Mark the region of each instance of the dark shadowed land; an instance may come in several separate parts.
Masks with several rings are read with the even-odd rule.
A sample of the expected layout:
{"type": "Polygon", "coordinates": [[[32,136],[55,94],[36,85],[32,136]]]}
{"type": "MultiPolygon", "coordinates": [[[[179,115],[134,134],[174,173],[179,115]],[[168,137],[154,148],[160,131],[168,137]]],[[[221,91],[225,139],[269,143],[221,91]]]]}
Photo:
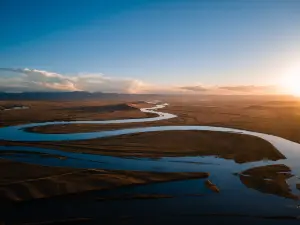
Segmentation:
{"type": "Polygon", "coordinates": [[[241,182],[246,186],[250,188],[254,189],[263,193],[271,194],[294,199],[299,199],[300,197],[292,193],[290,188],[286,181],[288,179],[292,177],[291,170],[287,166],[283,165],[272,165],[268,166],[264,166],[250,169],[243,172],[239,174],[241,182]]]}
{"type": "Polygon", "coordinates": [[[0,160],[0,197],[1,203],[5,204],[8,201],[20,201],[41,198],[51,197],[61,195],[80,193],[93,190],[101,190],[110,189],[123,186],[147,184],[161,182],[181,180],[207,178],[210,174],[201,172],[193,173],[160,173],[150,172],[128,171],[111,170],[89,169],[78,169],[41,166],[15,162],[7,160],[0,160]]]}
{"type": "Polygon", "coordinates": [[[141,195],[143,194],[139,194],[135,195],[124,195],[109,197],[98,198],[97,201],[104,201],[121,200],[129,200],[140,199],[144,200],[149,199],[158,199],[171,198],[174,196],[170,195],[153,194],[141,195]]]}

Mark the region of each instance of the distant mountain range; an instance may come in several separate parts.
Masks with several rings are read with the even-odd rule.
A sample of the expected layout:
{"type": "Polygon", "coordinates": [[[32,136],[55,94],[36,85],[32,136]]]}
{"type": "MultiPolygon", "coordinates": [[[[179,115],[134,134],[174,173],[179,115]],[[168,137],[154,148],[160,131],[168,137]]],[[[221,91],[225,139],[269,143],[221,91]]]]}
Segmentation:
{"type": "Polygon", "coordinates": [[[150,97],[157,96],[159,95],[151,94],[144,94],[140,95],[132,94],[107,93],[97,92],[95,93],[85,92],[76,91],[78,92],[32,92],[12,93],[0,92],[0,100],[76,100],[85,99],[98,98],[107,99],[126,98],[130,98],[135,99],[143,97],[150,97]]]}

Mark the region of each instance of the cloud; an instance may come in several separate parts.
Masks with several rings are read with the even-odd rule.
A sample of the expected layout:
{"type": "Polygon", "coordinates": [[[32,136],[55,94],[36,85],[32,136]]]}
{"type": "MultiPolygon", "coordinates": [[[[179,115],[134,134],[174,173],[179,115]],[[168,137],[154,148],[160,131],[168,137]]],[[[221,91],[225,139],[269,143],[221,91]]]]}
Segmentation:
{"type": "Polygon", "coordinates": [[[84,75],[80,75],[74,78],[74,81],[79,89],[94,92],[100,91],[105,92],[134,93],[138,93],[145,85],[142,81],[133,79],[114,78],[105,76],[101,74],[88,74],[84,75]]]}
{"type": "Polygon", "coordinates": [[[22,69],[0,68],[1,74],[4,72],[12,72],[16,74],[8,76],[7,75],[0,79],[2,86],[4,86],[5,91],[63,91],[75,91],[79,90],[75,85],[70,78],[56,73],[51,73],[46,71],[38,70],[33,69],[33,70],[25,68],[26,69],[22,69]]]}
{"type": "Polygon", "coordinates": [[[280,93],[280,91],[278,87],[273,85],[266,86],[254,85],[245,85],[225,86],[211,86],[196,85],[192,86],[184,86],[179,88],[190,91],[190,93],[198,94],[201,93],[205,94],[222,95],[234,95],[239,94],[243,95],[247,94],[251,95],[258,94],[276,94],[280,93]]]}
{"type": "Polygon", "coordinates": [[[277,86],[270,85],[268,86],[264,86],[246,85],[242,85],[238,86],[220,86],[219,89],[221,89],[230,91],[234,93],[241,93],[258,94],[274,94],[278,92],[279,91],[277,86]]]}
{"type": "Polygon", "coordinates": [[[178,86],[158,85],[146,83],[140,80],[125,78],[115,78],[106,76],[102,74],[79,74],[71,76],[41,70],[31,69],[22,69],[0,68],[0,91],[5,92],[54,91],[77,91],[100,92],[125,93],[143,93],[148,94],[152,93],[157,94],[207,94],[211,95],[228,94],[274,94],[278,93],[278,88],[275,86],[257,86],[253,85],[227,86],[206,86],[201,84],[186,86],[178,86]]]}
{"type": "Polygon", "coordinates": [[[0,91],[10,92],[43,91],[78,91],[101,92],[111,92],[134,93],[138,93],[145,84],[141,81],[133,79],[113,78],[105,76],[102,74],[83,74],[75,76],[69,76],[50,72],[41,70],[31,69],[22,69],[0,68],[0,91]],[[7,73],[14,73],[9,76],[8,77],[7,73]]]}
{"type": "Polygon", "coordinates": [[[196,85],[198,86],[186,86],[180,87],[181,89],[190,91],[199,92],[204,92],[209,90],[208,88],[200,85],[196,85]]]}

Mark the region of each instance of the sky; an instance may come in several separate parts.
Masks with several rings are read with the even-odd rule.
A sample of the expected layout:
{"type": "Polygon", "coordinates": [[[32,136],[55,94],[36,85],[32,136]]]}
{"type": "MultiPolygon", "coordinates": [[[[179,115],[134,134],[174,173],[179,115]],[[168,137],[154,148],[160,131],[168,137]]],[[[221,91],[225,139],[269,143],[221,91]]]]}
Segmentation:
{"type": "Polygon", "coordinates": [[[1,0],[0,5],[0,91],[72,91],[77,90],[91,91],[141,93],[239,93],[243,92],[266,93],[277,91],[277,87],[292,69],[300,76],[300,0],[88,0],[84,1],[70,0],[1,0]]]}

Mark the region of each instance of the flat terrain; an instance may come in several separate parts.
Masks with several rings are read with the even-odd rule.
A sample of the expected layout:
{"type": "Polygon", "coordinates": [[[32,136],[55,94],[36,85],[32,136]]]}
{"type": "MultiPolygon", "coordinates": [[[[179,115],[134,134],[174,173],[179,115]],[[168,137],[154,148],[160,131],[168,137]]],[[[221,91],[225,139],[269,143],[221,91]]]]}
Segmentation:
{"type": "Polygon", "coordinates": [[[1,159],[0,162],[0,202],[4,204],[8,201],[16,201],[50,197],[61,195],[79,193],[94,190],[102,190],[114,188],[122,186],[147,184],[152,183],[180,180],[205,178],[210,175],[207,173],[161,173],[148,172],[128,171],[106,170],[65,168],[41,166],[15,162],[1,159]]]}
{"type": "MultiPolygon", "coordinates": [[[[30,129],[34,132],[49,133],[66,133],[87,132],[105,130],[110,130],[123,128],[151,126],[168,125],[198,125],[219,126],[250,130],[275,135],[300,143],[300,100],[292,97],[277,97],[273,96],[269,97],[255,96],[234,97],[230,96],[226,97],[204,97],[206,96],[192,97],[188,96],[183,98],[175,97],[165,97],[161,100],[168,102],[169,106],[158,111],[170,112],[179,117],[168,120],[154,122],[127,124],[95,125],[88,124],[62,125],[48,126],[30,129]]],[[[10,115],[8,120],[13,120],[14,115],[10,115]]],[[[115,117],[112,113],[109,118],[115,117]]],[[[78,120],[83,118],[79,118],[74,118],[78,120]]],[[[96,119],[93,116],[91,120],[96,119]]]]}
{"type": "Polygon", "coordinates": [[[248,187],[259,191],[263,193],[271,194],[294,199],[299,199],[300,197],[293,194],[286,181],[288,178],[292,177],[291,170],[287,166],[283,165],[271,165],[269,166],[265,166],[253,168],[243,172],[240,175],[240,179],[243,184],[248,187]]]}
{"type": "MultiPolygon", "coordinates": [[[[230,127],[267,133],[286,138],[293,141],[300,142],[300,101],[291,97],[257,97],[253,96],[235,97],[230,96],[226,97],[188,96],[186,97],[162,97],[162,101],[168,102],[170,105],[160,110],[178,115],[178,117],[173,119],[154,122],[123,124],[114,124],[98,125],[88,124],[56,125],[30,128],[30,132],[53,133],[68,133],[87,132],[125,128],[152,126],[179,125],[202,125],[230,127]]],[[[274,160],[285,158],[269,144],[258,138],[234,134],[192,131],[172,131],[166,132],[143,133],[134,135],[127,135],[109,138],[82,141],[30,143],[15,143],[1,142],[9,145],[16,144],[37,146],[60,149],[70,151],[121,156],[154,157],[194,155],[216,155],[226,158],[232,158],[237,162],[245,162],[259,160],[266,158],[274,160]]],[[[40,121],[59,120],[97,120],[131,118],[140,118],[149,116],[139,111],[138,107],[151,107],[152,105],[139,102],[101,101],[93,100],[89,101],[79,101],[45,102],[17,102],[18,104],[31,105],[30,109],[12,113],[4,113],[5,119],[2,123],[8,125],[40,121]],[[41,118],[37,115],[40,111],[41,118]]]]}
{"type": "Polygon", "coordinates": [[[0,101],[0,106],[13,105],[24,105],[30,108],[27,109],[19,110],[12,110],[6,111],[0,110],[0,127],[6,126],[17,125],[36,122],[57,121],[84,120],[102,120],[119,119],[142,118],[150,116],[150,117],[154,116],[141,112],[139,109],[140,105],[145,106],[149,104],[141,104],[138,102],[130,102],[118,100],[109,100],[111,101],[103,100],[99,101],[95,100],[89,100],[87,101],[0,101]]]}
{"type": "MultiPolygon", "coordinates": [[[[239,163],[256,161],[266,159],[277,160],[286,158],[270,144],[262,139],[256,137],[238,134],[204,131],[165,131],[161,132],[155,132],[143,133],[113,137],[80,141],[47,142],[43,142],[34,144],[36,146],[67,151],[119,156],[149,157],[156,158],[166,156],[203,156],[214,155],[228,159],[233,159],[239,163]]],[[[4,142],[1,144],[10,145],[16,144],[11,142],[4,142]]],[[[30,143],[17,143],[23,145],[33,145],[30,143]]]]}
{"type": "Polygon", "coordinates": [[[271,134],[278,136],[300,143],[300,99],[296,99],[291,97],[282,98],[278,97],[222,97],[221,98],[211,99],[191,99],[187,98],[180,101],[175,99],[170,100],[170,107],[162,110],[178,115],[178,117],[167,122],[177,124],[199,125],[222,126],[254,131],[271,134]]]}
{"type": "MultiPolygon", "coordinates": [[[[299,196],[291,191],[287,181],[293,174],[287,166],[283,165],[264,166],[250,169],[242,172],[226,168],[232,179],[239,179],[242,185],[230,185],[230,177],[223,177],[210,171],[202,171],[199,164],[199,173],[163,173],[94,169],[79,169],[41,166],[15,162],[2,159],[1,157],[24,153],[24,157],[55,157],[65,161],[64,157],[31,152],[11,151],[0,151],[0,205],[3,209],[0,214],[0,219],[9,224],[83,224],[90,221],[96,221],[105,224],[142,224],[141,218],[150,221],[154,218],[165,219],[168,224],[168,217],[180,224],[186,223],[190,219],[210,223],[214,220],[224,222],[225,218],[267,218],[271,224],[275,224],[273,218],[284,222],[288,219],[297,219],[286,206],[287,199],[295,203],[299,196]],[[255,201],[257,191],[271,196],[280,196],[268,202],[255,201]],[[254,189],[250,192],[244,192],[244,188],[254,189]],[[272,213],[264,215],[266,208],[272,213]],[[185,182],[167,182],[181,180],[185,182]],[[241,172],[234,177],[234,172],[241,172]],[[162,183],[144,186],[145,184],[162,183]],[[278,202],[272,206],[273,200],[278,202]],[[279,207],[278,212],[273,207],[279,207]],[[211,176],[206,172],[212,172],[211,176]]],[[[178,117],[169,120],[143,123],[94,125],[81,124],[48,126],[31,128],[30,132],[53,133],[75,133],[138,127],[174,125],[204,125],[230,127],[272,134],[300,143],[300,101],[292,97],[208,96],[186,96],[182,97],[170,96],[162,96],[159,100],[171,104],[160,111],[176,114],[178,117]]],[[[270,144],[260,138],[238,134],[203,131],[167,131],[161,132],[143,133],[83,141],[41,142],[11,142],[0,140],[0,145],[42,147],[67,151],[119,156],[124,157],[146,157],[157,158],[167,156],[207,156],[211,155],[227,159],[231,159],[238,163],[253,162],[266,159],[277,160],[286,158],[270,144]]],[[[149,107],[153,105],[131,100],[93,100],[80,101],[1,101],[0,105],[27,105],[28,109],[20,110],[0,111],[0,127],[34,122],[88,120],[106,120],[153,117],[139,111],[139,107],[149,107]]]]}
{"type": "MultiPolygon", "coordinates": [[[[169,112],[179,116],[169,120],[145,123],[102,125],[85,125],[87,124],[37,127],[32,129],[31,132],[53,133],[70,133],[117,129],[122,128],[168,125],[205,125],[231,127],[268,133],[299,142],[300,138],[300,100],[288,97],[209,97],[173,97],[163,97],[159,100],[169,102],[169,106],[159,111],[169,112]]],[[[186,131],[169,131],[167,132],[160,132],[144,133],[107,138],[82,141],[46,142],[37,143],[0,141],[0,145],[21,145],[59,149],[69,151],[120,156],[150,157],[154,158],[166,156],[200,156],[214,155],[228,159],[232,159],[238,163],[251,162],[265,159],[276,160],[286,158],[271,145],[260,138],[236,134],[214,132],[186,131]]],[[[151,107],[150,104],[141,103],[140,101],[112,100],[107,101],[103,100],[69,101],[3,101],[0,105],[10,104],[25,105],[31,108],[19,111],[0,112],[1,118],[1,126],[5,126],[47,121],[98,120],[105,120],[131,118],[142,118],[154,115],[148,115],[139,111],[139,107],[151,107]]],[[[90,180],[94,183],[95,176],[103,182],[110,182],[110,178],[107,174],[112,172],[104,171],[77,171],[73,174],[73,169],[58,168],[63,173],[72,173],[63,177],[59,182],[66,181],[66,186],[74,187],[72,179],[78,179],[90,180]],[[71,185],[67,185],[69,181],[71,185]]],[[[29,179],[26,174],[34,174],[34,170],[27,173],[20,173],[20,179],[29,179]]],[[[122,179],[122,173],[118,172],[121,183],[127,180],[133,183],[131,178],[122,179]]],[[[95,186],[87,184],[79,190],[86,190],[95,186]]],[[[4,168],[13,168],[14,164],[12,162],[5,164],[4,168]]],[[[56,168],[51,168],[50,176],[58,172],[56,168]]],[[[241,178],[245,185],[251,186],[245,178],[241,178]]],[[[21,199],[27,197],[19,197],[12,194],[12,198],[21,199]]],[[[9,182],[2,176],[0,182],[9,182]]],[[[0,154],[12,154],[7,151],[0,154]]],[[[47,193],[39,196],[49,196],[47,193]]],[[[59,194],[55,190],[53,193],[59,194]]],[[[28,188],[33,190],[36,188],[28,188]]],[[[21,191],[24,193],[29,191],[21,191]]],[[[37,191],[43,193],[45,191],[37,191]]],[[[11,190],[16,190],[10,187],[11,190]]]]}

